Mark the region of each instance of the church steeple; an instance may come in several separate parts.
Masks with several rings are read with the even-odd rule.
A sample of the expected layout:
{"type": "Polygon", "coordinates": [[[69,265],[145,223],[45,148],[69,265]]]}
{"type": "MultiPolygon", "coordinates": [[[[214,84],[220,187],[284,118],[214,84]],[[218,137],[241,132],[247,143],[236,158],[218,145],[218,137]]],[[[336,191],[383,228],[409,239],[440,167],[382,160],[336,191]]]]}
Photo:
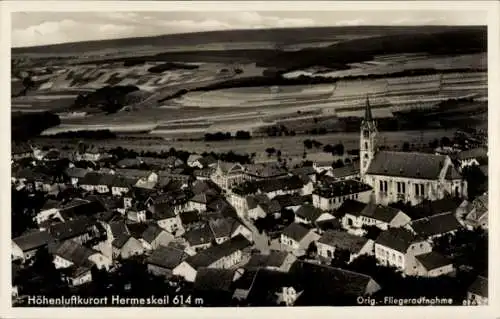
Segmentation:
{"type": "Polygon", "coordinates": [[[360,141],[360,174],[363,180],[366,172],[367,171],[371,161],[374,157],[376,152],[377,147],[376,143],[377,131],[376,124],[372,116],[371,107],[368,94],[366,98],[365,109],[365,114],[361,124],[360,141]]]}

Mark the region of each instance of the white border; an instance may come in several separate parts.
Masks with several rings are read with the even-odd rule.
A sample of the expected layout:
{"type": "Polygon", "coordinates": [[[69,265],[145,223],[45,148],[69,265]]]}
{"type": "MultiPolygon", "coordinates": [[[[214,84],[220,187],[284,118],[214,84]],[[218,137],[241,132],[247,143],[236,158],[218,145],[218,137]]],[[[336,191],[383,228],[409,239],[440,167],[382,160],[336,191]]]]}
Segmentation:
{"type": "Polygon", "coordinates": [[[0,1],[0,55],[1,59],[0,74],[2,86],[0,90],[0,119],[3,132],[0,139],[0,148],[7,153],[0,159],[2,191],[0,193],[0,203],[3,207],[0,227],[1,243],[0,302],[0,317],[17,318],[117,317],[134,318],[138,316],[155,317],[185,318],[202,317],[206,318],[263,317],[285,317],[289,318],[314,317],[330,317],[349,318],[363,316],[374,318],[387,318],[393,315],[408,318],[427,318],[431,317],[496,318],[499,314],[498,289],[494,283],[498,281],[499,256],[498,215],[497,211],[499,195],[498,182],[500,175],[499,168],[494,164],[498,158],[499,114],[500,87],[499,68],[499,3],[495,1],[347,1],[292,1],[288,2],[282,1],[165,1],[0,1]],[[303,11],[410,10],[457,10],[488,10],[488,62],[489,74],[489,156],[490,160],[489,203],[490,234],[489,249],[489,287],[490,305],[486,307],[350,307],[238,308],[148,308],[106,308],[31,308],[25,309],[11,308],[10,285],[10,141],[10,108],[5,107],[10,104],[10,54],[11,12],[26,11],[97,11],[103,11],[303,11]]]}

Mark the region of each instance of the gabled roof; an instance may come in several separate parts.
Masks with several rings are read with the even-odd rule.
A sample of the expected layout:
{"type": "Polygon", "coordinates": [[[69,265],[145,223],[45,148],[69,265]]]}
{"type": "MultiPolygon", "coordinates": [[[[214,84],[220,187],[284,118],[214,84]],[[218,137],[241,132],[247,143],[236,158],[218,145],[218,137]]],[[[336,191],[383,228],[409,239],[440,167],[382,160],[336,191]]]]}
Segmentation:
{"type": "Polygon", "coordinates": [[[179,215],[181,222],[184,225],[186,225],[199,222],[200,220],[200,218],[197,211],[188,211],[184,212],[181,212],[179,215]]]}
{"type": "Polygon", "coordinates": [[[270,267],[276,267],[278,268],[282,266],[286,259],[289,253],[284,251],[272,251],[268,254],[253,254],[248,262],[245,266],[246,269],[252,269],[270,267]]]}
{"type": "Polygon", "coordinates": [[[231,289],[235,275],[235,270],[228,269],[224,269],[212,268],[200,267],[197,271],[196,277],[194,283],[194,289],[198,291],[210,291],[231,292],[231,289]]]}
{"type": "Polygon", "coordinates": [[[68,177],[75,178],[84,178],[85,176],[89,171],[89,170],[83,168],[73,167],[69,167],[71,168],[67,168],[65,172],[68,177]]]}
{"type": "Polygon", "coordinates": [[[320,209],[317,208],[310,204],[305,204],[300,207],[296,212],[296,216],[297,216],[310,221],[313,223],[323,214],[326,213],[320,209]]]}
{"type": "Polygon", "coordinates": [[[424,237],[429,237],[433,236],[447,233],[462,228],[460,223],[453,212],[449,213],[445,213],[424,218],[415,220],[411,223],[411,227],[415,232],[417,234],[424,237]]]}
{"type": "Polygon", "coordinates": [[[152,243],[164,230],[157,225],[153,224],[150,224],[142,234],[142,239],[149,243],[152,243]]]}
{"type": "MultiPolygon", "coordinates": [[[[217,167],[218,167],[223,174],[239,174],[243,173],[245,169],[244,168],[241,164],[218,161],[217,167]]],[[[203,164],[202,164],[202,165],[206,166],[203,164]]]]}
{"type": "Polygon", "coordinates": [[[468,292],[478,295],[485,298],[488,298],[488,278],[482,276],[478,276],[471,286],[469,287],[468,292]]]}
{"type": "Polygon", "coordinates": [[[253,176],[260,178],[270,178],[282,176],[289,174],[286,170],[277,163],[260,163],[258,164],[253,164],[245,165],[246,169],[245,173],[248,175],[253,176]]]}
{"type": "Polygon", "coordinates": [[[331,172],[334,178],[341,178],[360,174],[359,165],[356,166],[352,164],[349,165],[346,165],[342,167],[337,168],[333,168],[331,172]]]}
{"type": "Polygon", "coordinates": [[[366,203],[363,203],[356,200],[348,199],[347,198],[337,210],[335,213],[335,216],[342,216],[346,214],[350,214],[355,216],[359,216],[363,210],[364,210],[367,205],[366,203]]]}
{"type": "Polygon", "coordinates": [[[130,233],[127,226],[124,221],[115,221],[110,223],[111,232],[114,238],[119,237],[125,235],[130,235],[130,233]]]}
{"type": "Polygon", "coordinates": [[[303,167],[299,167],[292,170],[291,173],[295,175],[307,175],[307,176],[316,174],[316,170],[311,166],[301,166],[303,167]]]}
{"type": "Polygon", "coordinates": [[[243,250],[243,249],[251,246],[251,244],[246,238],[241,235],[239,235],[226,241],[219,245],[212,246],[200,252],[193,256],[187,257],[186,262],[194,268],[198,269],[202,267],[207,267],[224,257],[232,254],[239,250],[243,250]]]}
{"type": "Polygon", "coordinates": [[[462,199],[453,198],[445,198],[433,201],[426,200],[419,204],[410,208],[406,213],[415,220],[421,218],[449,212],[455,212],[462,202],[462,199]]]}
{"type": "Polygon", "coordinates": [[[211,196],[205,193],[199,193],[189,200],[192,202],[203,204],[207,204],[212,200],[211,196]]]}
{"type": "Polygon", "coordinates": [[[388,230],[380,233],[375,242],[377,244],[388,247],[404,254],[405,254],[410,246],[414,243],[418,241],[417,236],[406,230],[402,228],[389,228],[388,230]]]}
{"type": "Polygon", "coordinates": [[[284,235],[287,237],[292,239],[298,242],[300,242],[311,230],[300,224],[296,223],[292,223],[284,229],[282,233],[284,235]]]}
{"type": "Polygon", "coordinates": [[[151,256],[147,258],[147,263],[158,266],[163,268],[172,270],[185,260],[188,256],[184,251],[170,246],[160,246],[152,252],[151,256]]]}
{"type": "Polygon", "coordinates": [[[371,190],[373,188],[369,185],[356,180],[347,180],[345,181],[337,181],[333,183],[329,184],[323,184],[316,188],[313,193],[320,196],[324,198],[331,198],[363,192],[371,190]]]}
{"type": "Polygon", "coordinates": [[[128,223],[127,226],[127,228],[132,236],[137,239],[142,238],[144,233],[148,228],[149,225],[144,223],[128,223]]]}
{"type": "Polygon", "coordinates": [[[188,243],[192,246],[196,246],[209,243],[214,239],[214,236],[212,231],[208,225],[209,224],[203,224],[198,227],[192,229],[184,233],[183,237],[185,238],[188,243]]]}
{"type": "Polygon", "coordinates": [[[176,217],[176,214],[173,206],[169,203],[161,203],[157,204],[154,204],[151,210],[153,213],[153,219],[158,220],[160,220],[172,218],[176,217]]]}
{"type": "Polygon", "coordinates": [[[238,226],[243,225],[237,219],[229,217],[224,218],[210,219],[208,222],[209,226],[213,233],[215,238],[227,237],[231,237],[232,233],[235,231],[238,226]]]}
{"type": "Polygon", "coordinates": [[[281,207],[277,201],[273,200],[272,200],[268,202],[262,202],[258,204],[261,208],[267,214],[271,214],[278,213],[281,211],[281,207]]]}
{"type": "Polygon", "coordinates": [[[120,249],[133,237],[131,235],[123,234],[121,234],[113,240],[112,245],[117,248],[120,249]]]}
{"type": "Polygon", "coordinates": [[[462,177],[455,167],[453,165],[449,165],[445,177],[445,179],[450,180],[458,180],[462,179],[462,177]]]}
{"type": "Polygon", "coordinates": [[[45,231],[38,231],[38,230],[23,235],[15,238],[13,240],[20,249],[25,252],[45,246],[53,239],[49,232],[45,231]]]}
{"type": "Polygon", "coordinates": [[[285,195],[279,195],[274,197],[273,200],[277,201],[279,203],[280,207],[284,208],[296,206],[300,206],[304,204],[311,203],[311,196],[304,196],[293,194],[287,194],[285,195]]]}
{"type": "Polygon", "coordinates": [[[72,240],[67,240],[60,245],[56,250],[55,255],[59,256],[67,260],[72,262],[78,266],[84,266],[88,264],[88,258],[93,255],[98,253],[97,251],[87,248],[72,240]]]}
{"type": "Polygon", "coordinates": [[[133,179],[145,178],[149,177],[152,172],[148,170],[132,169],[116,169],[116,175],[117,175],[133,179]]]}
{"type": "Polygon", "coordinates": [[[360,215],[384,222],[389,223],[395,218],[400,211],[400,210],[392,207],[379,205],[369,204],[365,206],[365,208],[361,211],[360,215]]]}
{"type": "Polygon", "coordinates": [[[410,178],[434,180],[438,179],[446,161],[447,156],[423,153],[407,152],[379,151],[372,160],[366,174],[371,175],[396,176],[410,178]]]}
{"type": "Polygon", "coordinates": [[[364,274],[343,269],[304,261],[297,260],[292,266],[289,272],[295,279],[298,283],[298,290],[304,290],[304,297],[312,299],[318,299],[319,304],[326,302],[334,305],[338,298],[348,296],[357,297],[365,295],[368,291],[368,287],[371,282],[376,284],[370,276],[364,274]]]}
{"type": "Polygon", "coordinates": [[[91,227],[95,226],[96,222],[90,219],[85,216],[82,216],[62,223],[58,223],[53,225],[49,227],[49,231],[53,237],[59,240],[64,240],[76,237],[84,234],[90,231],[91,227]]]}
{"type": "Polygon", "coordinates": [[[488,158],[488,153],[487,155],[488,149],[485,147],[479,147],[459,152],[456,157],[460,160],[474,159],[481,158],[488,158]]]}
{"type": "Polygon", "coordinates": [[[364,246],[368,242],[368,238],[353,235],[345,231],[335,230],[327,230],[321,237],[318,241],[320,243],[341,249],[347,250],[353,253],[358,253],[364,246]]]}
{"type": "Polygon", "coordinates": [[[265,193],[268,193],[280,190],[296,190],[300,189],[305,185],[303,180],[297,176],[289,176],[264,180],[256,182],[258,189],[265,193]]]}
{"type": "Polygon", "coordinates": [[[426,270],[430,271],[434,269],[436,269],[452,264],[452,261],[436,252],[429,252],[429,253],[418,255],[414,257],[424,266],[426,270]]]}
{"type": "Polygon", "coordinates": [[[187,160],[187,163],[192,163],[202,158],[202,156],[200,155],[195,154],[191,154],[191,156],[190,154],[187,160]]]}
{"type": "Polygon", "coordinates": [[[259,204],[263,203],[265,204],[270,202],[270,199],[264,194],[254,194],[256,195],[251,195],[246,198],[248,209],[253,209],[257,208],[259,204]]]}

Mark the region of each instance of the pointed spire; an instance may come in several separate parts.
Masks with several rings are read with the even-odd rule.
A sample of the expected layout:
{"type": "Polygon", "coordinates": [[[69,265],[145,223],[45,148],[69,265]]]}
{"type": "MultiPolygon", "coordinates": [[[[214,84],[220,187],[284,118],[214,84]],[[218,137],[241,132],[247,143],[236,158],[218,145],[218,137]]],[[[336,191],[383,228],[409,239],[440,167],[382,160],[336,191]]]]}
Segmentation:
{"type": "Polygon", "coordinates": [[[372,112],[371,113],[371,108],[369,100],[369,97],[368,93],[366,97],[365,112],[365,121],[373,121],[372,112]]]}

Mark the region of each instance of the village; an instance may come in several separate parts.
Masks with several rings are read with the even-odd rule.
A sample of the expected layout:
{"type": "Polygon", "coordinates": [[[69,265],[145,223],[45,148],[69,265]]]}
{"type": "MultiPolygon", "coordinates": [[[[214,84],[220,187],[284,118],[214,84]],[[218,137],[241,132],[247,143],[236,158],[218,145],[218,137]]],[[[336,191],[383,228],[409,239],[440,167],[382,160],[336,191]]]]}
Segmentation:
{"type": "Polygon", "coordinates": [[[191,154],[184,156],[117,158],[117,154],[81,144],[63,149],[44,149],[32,144],[12,145],[12,296],[14,304],[26,306],[30,295],[118,295],[125,297],[152,295],[188,296],[200,306],[240,306],[360,305],[359,297],[432,298],[453,298],[453,303],[460,305],[487,305],[488,164],[487,145],[437,147],[432,153],[382,151],[377,144],[378,130],[367,99],[360,131],[359,157],[341,167],[329,163],[309,162],[291,164],[278,161],[244,164],[222,160],[211,155],[191,154]]]}

